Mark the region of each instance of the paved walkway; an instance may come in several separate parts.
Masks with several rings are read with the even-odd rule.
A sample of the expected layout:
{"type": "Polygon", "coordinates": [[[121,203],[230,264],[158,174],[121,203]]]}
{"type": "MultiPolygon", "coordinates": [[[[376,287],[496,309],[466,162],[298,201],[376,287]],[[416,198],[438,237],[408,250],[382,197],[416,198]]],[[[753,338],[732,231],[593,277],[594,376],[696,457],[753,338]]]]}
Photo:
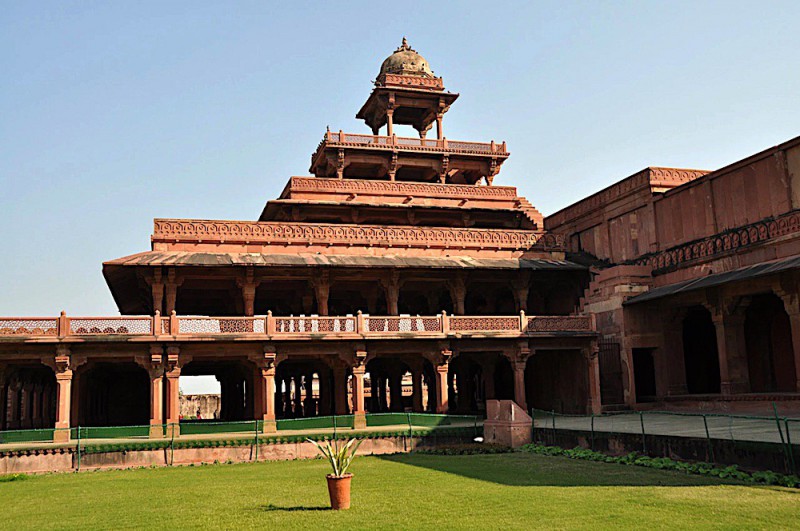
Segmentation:
{"type": "MultiPolygon", "coordinates": [[[[50,448],[74,448],[77,443],[76,439],[66,443],[55,443],[47,441],[37,442],[21,442],[0,444],[0,451],[32,450],[50,448]]],[[[183,435],[176,437],[173,441],[208,440],[230,440],[235,439],[252,440],[255,434],[251,432],[240,432],[183,435]]],[[[140,443],[148,441],[169,441],[170,438],[127,437],[125,438],[90,438],[81,440],[81,446],[107,444],[121,444],[133,442],[140,443]]],[[[317,429],[293,430],[280,430],[274,433],[259,433],[259,440],[277,437],[287,437],[301,435],[333,435],[334,428],[319,428],[317,429]]],[[[409,424],[398,424],[396,425],[375,426],[362,429],[338,428],[334,431],[338,434],[378,433],[395,432],[408,432],[409,424]]],[[[482,422],[464,421],[456,420],[437,428],[444,430],[451,428],[473,428],[477,426],[478,435],[482,435],[482,422]]],[[[435,432],[437,427],[411,425],[414,431],[424,430],[435,432]]]]}
{"type": "MultiPolygon", "coordinates": [[[[693,416],[670,413],[652,412],[633,412],[594,417],[594,432],[641,434],[643,430],[648,435],[668,435],[672,436],[706,438],[706,431],[703,416],[693,416]]],[[[769,418],[705,415],[710,438],[740,441],[754,441],[780,443],[781,439],[775,418],[769,418]]],[[[592,431],[592,416],[561,416],[555,415],[555,429],[592,431]]],[[[553,416],[548,413],[537,412],[534,421],[535,428],[541,429],[553,428],[553,416]]],[[[790,440],[793,445],[800,445],[800,419],[790,419],[788,423],[790,440]]],[[[787,438],[787,425],[781,418],[780,425],[784,440],[787,438]]]]}

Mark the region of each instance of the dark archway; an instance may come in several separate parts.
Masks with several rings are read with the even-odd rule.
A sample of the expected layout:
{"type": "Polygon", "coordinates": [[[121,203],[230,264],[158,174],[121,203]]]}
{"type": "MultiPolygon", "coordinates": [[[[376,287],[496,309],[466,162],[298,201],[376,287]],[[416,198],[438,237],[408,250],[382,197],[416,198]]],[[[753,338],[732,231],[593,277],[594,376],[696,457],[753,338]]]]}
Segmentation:
{"type": "Polygon", "coordinates": [[[79,374],[77,389],[77,421],[80,426],[123,426],[148,425],[150,417],[150,380],[147,371],[133,362],[97,362],[87,366],[79,374]]]}
{"type": "Polygon", "coordinates": [[[588,365],[584,355],[580,350],[537,350],[535,355],[531,356],[528,360],[525,371],[526,400],[529,409],[536,409],[566,413],[583,414],[587,412],[589,400],[588,365]]]}
{"type": "MultiPolygon", "coordinates": [[[[205,420],[238,421],[251,420],[255,418],[255,388],[254,384],[255,368],[247,362],[238,361],[208,360],[197,359],[186,364],[182,369],[181,376],[191,376],[212,375],[220,382],[220,400],[219,409],[212,418],[199,420],[200,423],[205,420]]],[[[193,417],[192,411],[182,412],[183,418],[193,417]]]]}
{"type": "Polygon", "coordinates": [[[277,419],[299,418],[303,418],[332,415],[335,410],[335,394],[333,372],[327,364],[320,360],[289,360],[281,362],[278,366],[276,372],[275,410],[277,419]]]}
{"type": "Polygon", "coordinates": [[[516,314],[515,299],[509,287],[505,284],[493,282],[476,282],[468,284],[465,300],[465,315],[512,315],[516,314]]]}
{"type": "Polygon", "coordinates": [[[683,347],[686,376],[688,394],[716,394],[720,392],[720,369],[715,327],[710,313],[704,306],[696,306],[689,309],[683,320],[683,347]]]}
{"type": "MultiPolygon", "coordinates": [[[[365,403],[367,411],[371,413],[396,412],[401,412],[412,408],[412,398],[409,392],[404,393],[404,377],[411,372],[410,366],[399,358],[376,358],[368,362],[366,369],[368,376],[365,380],[365,403]]],[[[408,380],[406,387],[411,384],[408,380]]]]}
{"type": "Polygon", "coordinates": [[[494,390],[495,398],[499,400],[514,400],[515,396],[514,387],[514,378],[513,369],[509,360],[504,356],[499,356],[494,367],[494,390]]]}
{"type": "Polygon", "coordinates": [[[53,428],[55,424],[56,406],[56,382],[54,372],[49,368],[38,364],[29,365],[12,366],[6,369],[5,378],[0,383],[0,430],[33,429],[53,428]]]}
{"type": "Polygon", "coordinates": [[[753,297],[746,311],[745,318],[745,334],[750,384],[751,392],[794,392],[797,388],[795,364],[790,322],[782,300],[774,294],[764,294],[753,297]]]}
{"type": "Polygon", "coordinates": [[[473,414],[485,411],[485,392],[482,367],[468,354],[462,354],[450,361],[448,375],[448,388],[449,392],[448,403],[450,412],[461,414],[473,414]]]}

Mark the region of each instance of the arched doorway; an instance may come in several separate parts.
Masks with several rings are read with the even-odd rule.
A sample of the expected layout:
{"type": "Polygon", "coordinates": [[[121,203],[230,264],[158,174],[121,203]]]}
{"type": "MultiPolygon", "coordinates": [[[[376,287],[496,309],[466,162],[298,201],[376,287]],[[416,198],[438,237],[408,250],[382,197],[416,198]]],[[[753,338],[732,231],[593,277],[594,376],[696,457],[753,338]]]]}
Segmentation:
{"type": "Polygon", "coordinates": [[[682,324],[683,349],[688,394],[716,394],[720,392],[720,370],[715,327],[710,313],[704,306],[694,306],[688,310],[682,324]]]}
{"type": "Polygon", "coordinates": [[[794,392],[797,388],[794,354],[791,333],[791,325],[782,300],[773,293],[753,296],[745,314],[745,335],[751,392],[794,392]]]}
{"type": "Polygon", "coordinates": [[[0,430],[34,429],[53,428],[55,423],[56,399],[56,382],[54,373],[50,368],[40,365],[20,365],[7,368],[4,379],[0,382],[0,430]]]}
{"type": "Polygon", "coordinates": [[[365,401],[367,411],[371,413],[401,412],[412,408],[411,379],[408,378],[404,386],[404,377],[411,374],[411,369],[407,363],[397,358],[376,358],[368,362],[366,369],[365,388],[365,401]],[[408,388],[404,393],[404,387],[408,388]]]}
{"type": "Polygon", "coordinates": [[[513,369],[509,360],[504,356],[499,356],[496,362],[494,370],[494,394],[496,399],[501,400],[514,400],[515,396],[514,385],[514,378],[513,369]]]}
{"type": "Polygon", "coordinates": [[[255,418],[255,367],[248,362],[233,360],[210,360],[196,359],[186,364],[181,371],[181,378],[197,376],[213,376],[219,383],[219,404],[210,415],[196,416],[196,405],[185,400],[181,400],[181,417],[185,420],[194,419],[198,422],[212,420],[229,421],[240,421],[251,420],[255,418]]]}
{"type": "Polygon", "coordinates": [[[133,362],[96,362],[85,366],[78,377],[77,394],[77,425],[94,427],[109,426],[135,426],[148,425],[150,417],[150,380],[147,371],[133,362]]]}
{"type": "Polygon", "coordinates": [[[280,419],[303,418],[332,415],[334,411],[334,399],[333,374],[331,369],[323,362],[319,360],[288,360],[279,364],[276,371],[276,378],[275,405],[276,417],[280,419]]]}
{"type": "Polygon", "coordinates": [[[448,375],[448,388],[449,392],[448,403],[451,412],[460,414],[479,413],[485,410],[485,392],[482,367],[468,354],[461,354],[450,361],[448,375]]]}
{"type": "Polygon", "coordinates": [[[589,398],[588,363],[581,350],[537,350],[535,354],[528,359],[525,369],[525,387],[526,401],[529,409],[537,409],[562,413],[585,414],[588,408],[589,398]]]}

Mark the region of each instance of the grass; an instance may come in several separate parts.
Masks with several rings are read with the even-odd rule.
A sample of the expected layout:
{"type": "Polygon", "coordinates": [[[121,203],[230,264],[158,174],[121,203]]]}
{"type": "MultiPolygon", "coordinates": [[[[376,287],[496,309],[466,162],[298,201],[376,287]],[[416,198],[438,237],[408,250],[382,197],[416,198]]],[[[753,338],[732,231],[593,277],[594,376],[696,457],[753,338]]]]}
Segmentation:
{"type": "Polygon", "coordinates": [[[321,460],[291,461],[43,475],[0,484],[3,529],[79,528],[84,529],[167,528],[287,528],[291,529],[414,528],[562,529],[567,528],[797,528],[800,523],[800,491],[776,487],[749,486],[717,479],[614,464],[570,460],[566,458],[517,453],[473,456],[403,455],[357,458],[353,465],[353,509],[340,512],[329,511],[325,478],[329,465],[321,460]]]}

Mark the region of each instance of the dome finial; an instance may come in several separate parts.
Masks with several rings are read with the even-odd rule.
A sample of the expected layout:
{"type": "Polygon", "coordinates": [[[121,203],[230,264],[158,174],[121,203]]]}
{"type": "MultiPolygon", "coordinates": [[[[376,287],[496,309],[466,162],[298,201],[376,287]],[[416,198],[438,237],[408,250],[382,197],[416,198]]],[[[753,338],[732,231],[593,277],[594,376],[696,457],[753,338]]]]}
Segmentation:
{"type": "Polygon", "coordinates": [[[403,36],[401,44],[401,46],[397,48],[396,52],[405,51],[414,51],[409,45],[405,36],[403,36]]]}

